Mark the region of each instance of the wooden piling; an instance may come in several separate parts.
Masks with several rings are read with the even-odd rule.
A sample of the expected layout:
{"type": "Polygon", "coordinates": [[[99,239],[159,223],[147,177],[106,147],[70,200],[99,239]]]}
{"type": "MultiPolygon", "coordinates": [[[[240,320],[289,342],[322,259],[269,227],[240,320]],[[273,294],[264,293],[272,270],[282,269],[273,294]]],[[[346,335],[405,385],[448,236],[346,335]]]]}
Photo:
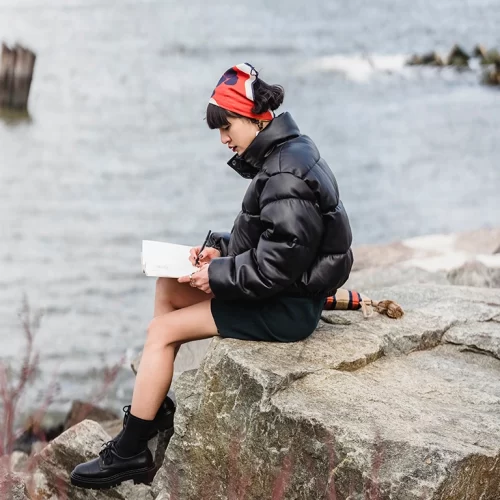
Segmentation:
{"type": "Polygon", "coordinates": [[[2,51],[0,63],[0,108],[7,109],[22,110],[26,110],[28,101],[36,58],[36,55],[31,51],[17,44],[13,49],[9,48],[5,43],[2,43],[2,51]]]}

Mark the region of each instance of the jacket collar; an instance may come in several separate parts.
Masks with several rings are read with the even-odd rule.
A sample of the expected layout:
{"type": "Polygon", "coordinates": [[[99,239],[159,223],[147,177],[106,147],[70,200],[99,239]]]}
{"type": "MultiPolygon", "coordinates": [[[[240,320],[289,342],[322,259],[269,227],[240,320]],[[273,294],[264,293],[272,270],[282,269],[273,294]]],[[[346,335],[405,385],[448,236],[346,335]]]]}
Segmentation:
{"type": "Polygon", "coordinates": [[[260,170],[266,158],[277,145],[296,137],[300,136],[300,132],[295,122],[289,113],[285,112],[274,118],[264,130],[260,132],[244,152],[242,156],[236,155],[229,160],[228,165],[243,177],[248,178],[253,178],[260,170]]]}

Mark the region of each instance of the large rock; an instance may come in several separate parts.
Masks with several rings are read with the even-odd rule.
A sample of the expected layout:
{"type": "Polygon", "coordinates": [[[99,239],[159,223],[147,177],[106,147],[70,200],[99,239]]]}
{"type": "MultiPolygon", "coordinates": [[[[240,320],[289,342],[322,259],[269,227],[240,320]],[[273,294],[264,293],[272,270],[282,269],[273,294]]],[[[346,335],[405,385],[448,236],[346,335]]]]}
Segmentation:
{"type": "Polygon", "coordinates": [[[452,48],[447,58],[447,64],[453,66],[462,68],[464,67],[468,67],[468,63],[470,59],[470,55],[461,47],[459,45],[455,44],[452,48]]]}
{"type": "Polygon", "coordinates": [[[493,49],[487,50],[482,46],[477,46],[475,50],[476,55],[480,58],[481,64],[486,65],[490,65],[500,63],[500,53],[497,49],[493,49]]]}
{"type": "Polygon", "coordinates": [[[500,290],[490,289],[416,284],[382,289],[365,290],[370,296],[393,298],[403,305],[407,314],[399,321],[376,315],[366,321],[358,312],[326,312],[317,331],[304,342],[288,344],[259,343],[214,339],[200,369],[183,374],[176,384],[178,403],[175,434],[170,443],[165,460],[153,483],[153,493],[162,499],[235,499],[438,500],[499,500],[500,489],[500,290]]]}
{"type": "MultiPolygon", "coordinates": [[[[421,268],[402,265],[402,264],[385,267],[379,267],[363,269],[352,272],[348,280],[342,288],[357,290],[361,292],[370,288],[389,287],[397,285],[410,284],[437,284],[446,285],[450,284],[446,272],[442,271],[431,272],[421,268]]],[[[373,299],[381,300],[381,297],[373,297],[373,299]]]]}
{"type": "MultiPolygon", "coordinates": [[[[384,287],[402,284],[422,284],[429,283],[484,287],[500,287],[500,255],[498,251],[500,243],[500,229],[492,229],[445,235],[432,235],[408,239],[400,242],[383,245],[361,246],[354,249],[355,264],[349,279],[345,286],[363,292],[368,288],[384,287]]],[[[386,297],[372,297],[378,300],[386,297]]]]}
{"type": "Polygon", "coordinates": [[[448,272],[447,277],[450,282],[455,285],[481,287],[494,288],[500,288],[500,267],[489,267],[478,261],[473,260],[467,262],[458,268],[448,272]]]}
{"type": "Polygon", "coordinates": [[[108,490],[89,490],[75,487],[70,484],[70,473],[77,464],[97,457],[101,447],[110,437],[97,422],[89,420],[84,421],[66,431],[46,446],[39,454],[34,457],[37,467],[33,475],[34,479],[30,496],[39,500],[55,500],[61,498],[68,498],[72,500],[92,499],[97,500],[111,499],[120,500],[151,500],[150,487],[145,485],[133,485],[132,481],[123,482],[119,487],[108,490]]]}
{"type": "Polygon", "coordinates": [[[91,403],[78,400],[73,401],[73,402],[64,424],[64,431],[86,419],[100,423],[112,420],[119,419],[119,416],[113,411],[101,408],[91,403]]]}
{"type": "Polygon", "coordinates": [[[14,451],[10,457],[10,470],[14,472],[18,472],[24,469],[28,462],[29,456],[25,453],[18,451],[14,451]]]}
{"type": "Polygon", "coordinates": [[[500,245],[500,228],[484,229],[459,233],[429,235],[407,239],[400,242],[377,245],[365,245],[354,247],[354,262],[353,271],[381,267],[390,267],[400,264],[404,264],[410,267],[419,267],[428,271],[433,272],[440,270],[450,270],[459,266],[472,259],[487,260],[495,253],[499,251],[500,245]]]}
{"type": "Polygon", "coordinates": [[[416,65],[444,66],[444,62],[441,56],[436,52],[435,51],[421,55],[415,54],[407,61],[407,65],[413,66],[416,65]]]}
{"type": "Polygon", "coordinates": [[[482,82],[485,84],[489,85],[498,86],[500,85],[500,61],[495,63],[495,64],[491,69],[487,69],[484,73],[482,78],[482,82]]]}
{"type": "Polygon", "coordinates": [[[29,500],[28,493],[25,484],[21,477],[8,471],[4,469],[0,468],[0,499],[5,500],[29,500]]]}

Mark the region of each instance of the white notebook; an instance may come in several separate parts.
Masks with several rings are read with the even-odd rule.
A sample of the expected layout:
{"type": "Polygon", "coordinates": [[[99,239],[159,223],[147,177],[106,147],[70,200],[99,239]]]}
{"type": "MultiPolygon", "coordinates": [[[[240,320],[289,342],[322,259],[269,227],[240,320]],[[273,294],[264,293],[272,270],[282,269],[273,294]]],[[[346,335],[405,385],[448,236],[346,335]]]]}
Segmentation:
{"type": "Polygon", "coordinates": [[[189,246],[148,240],[142,240],[142,268],[144,273],[148,276],[177,278],[188,275],[200,269],[191,264],[189,260],[191,246],[189,246]]]}

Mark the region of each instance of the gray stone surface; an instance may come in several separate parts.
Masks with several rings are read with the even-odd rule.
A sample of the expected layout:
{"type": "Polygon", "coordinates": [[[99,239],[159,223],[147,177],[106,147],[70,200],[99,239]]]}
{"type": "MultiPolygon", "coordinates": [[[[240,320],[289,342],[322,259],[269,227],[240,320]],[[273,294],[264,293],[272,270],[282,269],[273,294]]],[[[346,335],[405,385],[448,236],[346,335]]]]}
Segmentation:
{"type": "Polygon", "coordinates": [[[27,495],[28,493],[25,485],[21,477],[6,470],[0,467],[0,498],[3,500],[29,500],[27,495]]]}
{"type": "Polygon", "coordinates": [[[467,323],[454,326],[447,331],[443,337],[443,341],[459,346],[462,350],[467,351],[476,352],[493,356],[500,360],[500,315],[496,318],[493,318],[489,321],[478,324],[472,324],[467,323]]]}
{"type": "Polygon", "coordinates": [[[97,422],[89,420],[84,421],[66,431],[44,448],[35,458],[37,462],[36,477],[34,490],[30,497],[39,500],[50,500],[64,498],[75,500],[93,499],[98,500],[110,499],[119,500],[151,500],[150,487],[145,485],[133,485],[132,481],[123,482],[119,487],[108,490],[90,490],[74,487],[70,483],[69,476],[74,467],[80,463],[97,457],[101,447],[110,437],[97,422]]]}
{"type": "Polygon", "coordinates": [[[153,483],[153,494],[162,499],[241,499],[432,500],[499,500],[500,492],[500,291],[495,289],[413,284],[365,291],[370,297],[395,299],[407,312],[401,321],[377,315],[365,320],[359,312],[327,312],[317,331],[307,341],[290,344],[268,344],[214,339],[200,370],[185,373],[175,384],[178,404],[173,435],[162,466],[153,483]]]}
{"type": "MultiPolygon", "coordinates": [[[[437,284],[446,285],[450,284],[445,271],[431,272],[415,267],[389,266],[391,267],[378,267],[359,270],[351,273],[349,279],[343,287],[344,288],[353,289],[362,292],[367,289],[372,288],[388,287],[397,285],[412,284],[437,284]]],[[[382,300],[379,296],[376,300],[382,300]]]]}
{"type": "Polygon", "coordinates": [[[86,419],[100,423],[120,418],[115,412],[107,409],[101,408],[91,403],[78,400],[74,400],[72,404],[71,408],[67,416],[64,426],[64,431],[86,419]]]}
{"type": "Polygon", "coordinates": [[[447,277],[449,282],[456,285],[479,287],[500,288],[500,268],[495,268],[489,267],[482,263],[481,262],[472,260],[467,262],[458,268],[448,272],[447,277]]]}
{"type": "Polygon", "coordinates": [[[28,456],[25,452],[15,451],[11,454],[10,459],[10,470],[14,472],[17,472],[23,470],[23,469],[26,465],[28,460],[28,456]]]}
{"type": "Polygon", "coordinates": [[[445,235],[429,235],[381,245],[365,245],[354,247],[354,262],[353,271],[380,267],[385,268],[390,268],[416,259],[423,260],[441,256],[454,260],[457,254],[466,254],[470,259],[477,255],[491,255],[498,252],[500,245],[500,228],[490,228],[445,235]]]}

